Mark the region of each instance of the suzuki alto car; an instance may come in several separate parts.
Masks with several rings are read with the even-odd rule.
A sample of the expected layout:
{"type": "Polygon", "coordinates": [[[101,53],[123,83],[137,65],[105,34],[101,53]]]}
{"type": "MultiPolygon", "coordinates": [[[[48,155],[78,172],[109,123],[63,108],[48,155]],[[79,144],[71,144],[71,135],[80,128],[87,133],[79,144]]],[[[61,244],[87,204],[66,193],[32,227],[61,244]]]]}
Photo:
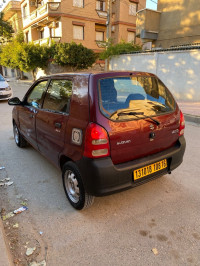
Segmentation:
{"type": "Polygon", "coordinates": [[[9,100],[9,105],[16,105],[13,109],[13,126],[15,143],[21,148],[29,143],[62,171],[63,186],[67,197],[72,206],[79,210],[90,206],[93,202],[95,196],[103,196],[131,188],[171,172],[181,164],[186,146],[184,135],[185,124],[183,115],[171,93],[161,81],[154,74],[138,72],[109,72],[105,73],[82,73],[53,75],[41,78],[34,83],[21,101],[16,97],[9,100]]]}
{"type": "Polygon", "coordinates": [[[2,75],[0,73],[0,100],[7,100],[13,96],[12,88],[9,85],[2,75]]]}

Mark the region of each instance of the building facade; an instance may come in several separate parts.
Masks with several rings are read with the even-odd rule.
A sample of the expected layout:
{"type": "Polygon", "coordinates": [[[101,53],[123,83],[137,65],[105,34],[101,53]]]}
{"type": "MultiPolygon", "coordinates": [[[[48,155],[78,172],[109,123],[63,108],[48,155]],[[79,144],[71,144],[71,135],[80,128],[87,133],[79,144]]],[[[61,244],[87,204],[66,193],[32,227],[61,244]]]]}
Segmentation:
{"type": "Polygon", "coordinates": [[[55,1],[41,0],[21,0],[21,8],[23,25],[23,29],[26,41],[42,44],[52,42],[72,42],[81,43],[86,47],[92,49],[97,53],[103,51],[103,43],[106,39],[107,29],[106,25],[108,12],[108,7],[110,11],[110,28],[109,37],[116,43],[122,40],[126,41],[135,42],[137,41],[135,36],[136,28],[136,13],[139,9],[144,8],[146,4],[146,0],[106,0],[59,0],[55,1]]]}
{"type": "Polygon", "coordinates": [[[139,11],[137,15],[137,36],[141,38],[144,43],[151,42],[153,47],[168,48],[174,46],[186,45],[191,44],[200,43],[200,1],[198,0],[183,1],[177,0],[158,0],[158,11],[146,9],[139,11]]]}
{"type": "MultiPolygon", "coordinates": [[[[21,8],[20,1],[15,0],[11,0],[9,1],[5,1],[5,2],[1,11],[3,11],[4,15],[3,19],[11,24],[12,27],[14,31],[14,35],[18,33],[21,29],[22,31],[22,23],[21,8]]],[[[18,70],[4,67],[2,67],[2,73],[5,77],[9,77],[14,78],[20,75],[18,70]]]]}
{"type": "Polygon", "coordinates": [[[20,1],[15,0],[11,0],[6,3],[2,11],[3,11],[4,15],[3,19],[6,21],[10,22],[11,25],[14,31],[14,35],[15,34],[21,30],[22,30],[22,25],[21,8],[20,1]]]}

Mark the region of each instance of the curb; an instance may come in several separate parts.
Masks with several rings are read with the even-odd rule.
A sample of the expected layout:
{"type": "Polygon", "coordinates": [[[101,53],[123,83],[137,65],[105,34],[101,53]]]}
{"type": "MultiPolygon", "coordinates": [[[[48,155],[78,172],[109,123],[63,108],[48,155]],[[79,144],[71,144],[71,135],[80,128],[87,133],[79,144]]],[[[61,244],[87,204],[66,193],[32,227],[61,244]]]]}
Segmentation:
{"type": "Polygon", "coordinates": [[[13,261],[10,250],[9,246],[7,242],[6,236],[4,230],[3,223],[1,217],[0,218],[0,265],[3,266],[14,266],[13,261]]]}
{"type": "Polygon", "coordinates": [[[189,122],[194,122],[192,123],[200,124],[200,116],[193,115],[187,114],[184,113],[185,120],[189,122]]]}

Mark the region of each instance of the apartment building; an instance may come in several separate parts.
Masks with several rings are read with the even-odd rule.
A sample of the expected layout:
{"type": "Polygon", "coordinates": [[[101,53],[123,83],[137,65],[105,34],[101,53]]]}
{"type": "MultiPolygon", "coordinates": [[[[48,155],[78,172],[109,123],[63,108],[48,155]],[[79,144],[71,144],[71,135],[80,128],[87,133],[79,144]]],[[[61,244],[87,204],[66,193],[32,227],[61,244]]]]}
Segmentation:
{"type": "Polygon", "coordinates": [[[158,4],[157,11],[146,9],[139,11],[137,15],[137,36],[141,38],[144,43],[151,42],[153,47],[168,48],[173,46],[177,46],[191,44],[200,43],[200,1],[198,0],[185,1],[175,0],[158,0],[158,4]]]}
{"type": "MultiPolygon", "coordinates": [[[[22,31],[22,25],[21,8],[20,1],[14,0],[7,1],[5,0],[2,6],[1,7],[0,12],[3,11],[4,15],[3,19],[6,21],[10,22],[11,25],[14,31],[14,35],[18,33],[21,29],[22,31]]],[[[19,75],[18,70],[5,67],[1,67],[1,75],[2,73],[5,77],[9,77],[14,78],[19,75]]]]}
{"type": "Polygon", "coordinates": [[[26,41],[29,42],[33,41],[35,43],[43,44],[51,42],[69,42],[73,41],[77,43],[81,43],[88,48],[93,49],[96,53],[100,52],[104,49],[103,43],[106,39],[108,8],[109,6],[110,14],[110,36],[113,40],[116,43],[122,40],[130,42],[137,42],[135,34],[136,30],[136,12],[140,9],[146,7],[146,0],[59,0],[55,1],[41,0],[21,0],[21,8],[23,23],[23,29],[26,41]]]}
{"type": "Polygon", "coordinates": [[[6,21],[10,22],[10,24],[11,24],[15,34],[21,30],[22,28],[22,23],[21,10],[20,1],[14,0],[10,0],[12,1],[8,1],[5,3],[2,12],[3,10],[4,15],[3,19],[6,21]]]}

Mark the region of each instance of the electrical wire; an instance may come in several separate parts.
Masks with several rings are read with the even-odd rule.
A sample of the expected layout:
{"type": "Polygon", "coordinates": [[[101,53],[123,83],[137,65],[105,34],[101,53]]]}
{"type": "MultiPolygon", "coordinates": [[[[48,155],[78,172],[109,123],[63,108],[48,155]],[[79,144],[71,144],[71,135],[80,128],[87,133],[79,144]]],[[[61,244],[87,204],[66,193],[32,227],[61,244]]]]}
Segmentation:
{"type": "Polygon", "coordinates": [[[157,4],[159,3],[153,0],[148,0],[156,4],[157,4]]]}

